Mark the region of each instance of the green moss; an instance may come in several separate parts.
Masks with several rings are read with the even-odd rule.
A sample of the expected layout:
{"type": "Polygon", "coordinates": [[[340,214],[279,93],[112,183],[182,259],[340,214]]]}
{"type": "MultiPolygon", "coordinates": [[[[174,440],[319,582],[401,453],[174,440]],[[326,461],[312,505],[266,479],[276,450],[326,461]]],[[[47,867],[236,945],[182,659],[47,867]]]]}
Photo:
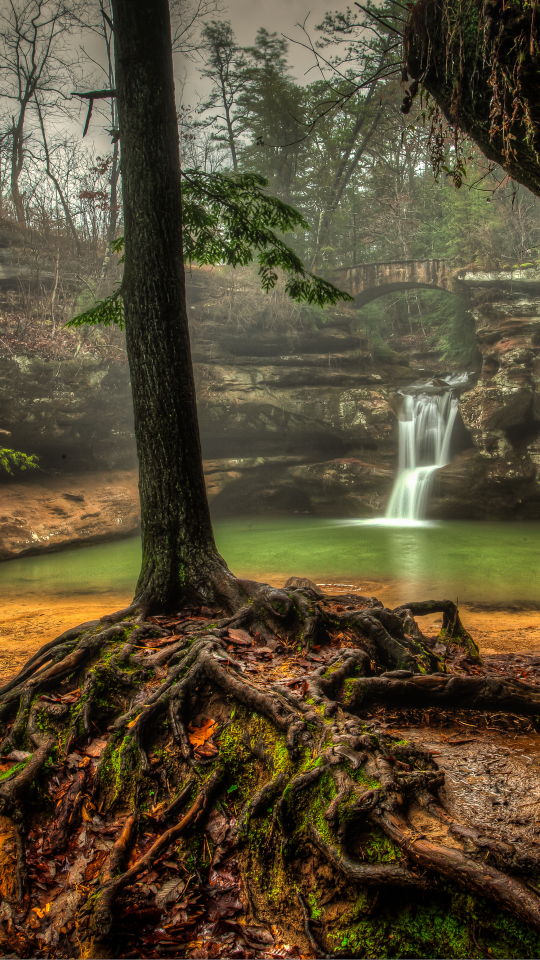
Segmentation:
{"type": "Polygon", "coordinates": [[[309,827],[314,826],[317,831],[325,842],[335,845],[335,838],[331,832],[327,821],[324,816],[329,804],[335,797],[337,792],[333,777],[327,770],[312,786],[301,792],[298,797],[296,814],[297,828],[302,832],[307,831],[309,827]]]}
{"type": "Polygon", "coordinates": [[[12,766],[10,770],[3,771],[0,775],[0,782],[8,780],[13,776],[19,772],[26,766],[27,760],[25,760],[12,766]]]}
{"type": "Polygon", "coordinates": [[[310,905],[311,919],[318,920],[322,917],[323,911],[321,907],[319,907],[318,902],[317,894],[313,891],[308,896],[309,907],[310,905]]]}
{"type": "Polygon", "coordinates": [[[540,936],[495,907],[484,903],[450,885],[445,885],[440,890],[416,896],[392,896],[388,893],[383,901],[379,899],[375,912],[366,895],[357,900],[341,916],[338,928],[329,933],[328,940],[332,950],[346,951],[348,956],[356,956],[376,960],[387,958],[449,958],[453,959],[493,957],[501,958],[532,958],[538,956],[540,936]]]}
{"type": "Polygon", "coordinates": [[[363,858],[366,862],[377,863],[383,862],[386,863],[395,862],[402,859],[402,853],[400,849],[383,831],[376,827],[370,827],[368,840],[362,844],[362,850],[363,858]]]}
{"type": "Polygon", "coordinates": [[[382,783],[374,778],[370,777],[365,773],[364,769],[361,767],[355,770],[349,770],[349,774],[353,780],[368,789],[375,789],[380,787],[382,783]]]}

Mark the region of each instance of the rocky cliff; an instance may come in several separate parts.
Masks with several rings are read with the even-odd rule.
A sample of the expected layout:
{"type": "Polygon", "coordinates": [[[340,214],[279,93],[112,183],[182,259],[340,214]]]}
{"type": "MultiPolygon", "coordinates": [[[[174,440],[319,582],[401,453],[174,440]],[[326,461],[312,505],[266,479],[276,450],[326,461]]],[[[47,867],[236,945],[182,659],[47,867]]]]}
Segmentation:
{"type": "Polygon", "coordinates": [[[433,517],[488,519],[540,519],[540,271],[529,269],[488,273],[464,272],[461,281],[475,325],[477,341],[482,358],[480,377],[475,388],[463,394],[460,404],[462,418],[475,447],[454,458],[453,462],[439,472],[429,512],[433,517]]]}
{"type": "MultiPolygon", "coordinates": [[[[227,276],[216,271],[210,277],[197,270],[189,280],[189,305],[206,478],[214,515],[281,513],[307,513],[325,516],[370,516],[383,514],[395,472],[397,453],[397,415],[402,387],[449,371],[429,341],[413,335],[390,339],[382,359],[376,359],[355,310],[334,314],[323,327],[301,321],[289,324],[241,322],[231,309],[227,276]]],[[[0,427],[10,432],[10,446],[40,455],[41,473],[18,478],[17,518],[25,520],[20,489],[28,490],[27,538],[15,536],[8,481],[1,489],[0,542],[4,557],[44,549],[69,541],[66,516],[58,540],[50,513],[40,529],[36,503],[45,501],[44,486],[68,497],[82,476],[94,475],[96,486],[113,497],[96,527],[85,526],[82,515],[73,515],[74,542],[120,536],[136,528],[131,506],[126,507],[126,521],[116,522],[114,491],[106,476],[114,470],[120,490],[136,463],[127,363],[86,352],[71,358],[24,354],[9,329],[3,338],[9,347],[0,358],[0,427]]],[[[461,397],[461,415],[454,434],[453,462],[438,473],[429,513],[435,518],[536,518],[540,512],[540,402],[538,390],[540,363],[540,276],[532,269],[505,274],[462,273],[456,282],[468,305],[483,362],[477,385],[461,397]]]]}

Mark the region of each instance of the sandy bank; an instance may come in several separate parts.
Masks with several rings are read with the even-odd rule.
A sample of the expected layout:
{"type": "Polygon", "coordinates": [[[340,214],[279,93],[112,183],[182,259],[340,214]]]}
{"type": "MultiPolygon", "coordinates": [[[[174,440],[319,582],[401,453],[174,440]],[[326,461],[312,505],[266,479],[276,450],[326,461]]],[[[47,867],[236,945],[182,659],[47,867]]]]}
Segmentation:
{"type": "Polygon", "coordinates": [[[44,644],[75,625],[122,608],[130,603],[131,596],[112,592],[107,594],[100,594],[96,597],[48,597],[37,598],[29,596],[27,600],[3,600],[0,612],[0,680],[6,680],[20,669],[31,655],[44,644]]]}

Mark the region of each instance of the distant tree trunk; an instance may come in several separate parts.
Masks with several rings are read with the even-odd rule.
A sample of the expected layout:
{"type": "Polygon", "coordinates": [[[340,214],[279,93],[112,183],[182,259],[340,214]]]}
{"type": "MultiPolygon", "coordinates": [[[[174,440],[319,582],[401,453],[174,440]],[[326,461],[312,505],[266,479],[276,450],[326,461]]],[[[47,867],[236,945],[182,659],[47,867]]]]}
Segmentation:
{"type": "Polygon", "coordinates": [[[238,173],[238,163],[235,140],[230,108],[225,96],[225,91],[223,87],[223,97],[226,116],[227,129],[234,173],[238,173]]]}
{"type": "Polygon", "coordinates": [[[59,181],[52,170],[50,162],[50,155],[42,112],[39,102],[36,97],[35,103],[38,115],[46,162],[46,173],[54,185],[61,203],[64,214],[66,219],[66,223],[74,241],[78,256],[82,255],[82,247],[80,241],[69,207],[67,200],[59,181]]]}
{"type": "Polygon", "coordinates": [[[22,106],[17,122],[13,121],[11,132],[12,137],[11,160],[11,194],[18,222],[24,224],[26,220],[23,197],[19,188],[19,178],[22,170],[24,157],[24,124],[25,110],[22,106]]]}
{"type": "Polygon", "coordinates": [[[204,482],[186,305],[182,242],[181,181],[168,0],[153,0],[150,17],[147,0],[113,0],[117,102],[121,143],[121,163],[125,228],[125,268],[123,286],[126,320],[126,336],[134,403],[135,429],[139,461],[143,559],[135,600],[150,608],[215,601],[234,588],[234,578],[217,552],[214,540],[204,482]]]}
{"type": "Polygon", "coordinates": [[[114,144],[111,170],[110,185],[110,215],[107,236],[107,241],[109,245],[115,238],[118,220],[118,183],[120,171],[119,168],[119,154],[118,139],[114,144]]]}

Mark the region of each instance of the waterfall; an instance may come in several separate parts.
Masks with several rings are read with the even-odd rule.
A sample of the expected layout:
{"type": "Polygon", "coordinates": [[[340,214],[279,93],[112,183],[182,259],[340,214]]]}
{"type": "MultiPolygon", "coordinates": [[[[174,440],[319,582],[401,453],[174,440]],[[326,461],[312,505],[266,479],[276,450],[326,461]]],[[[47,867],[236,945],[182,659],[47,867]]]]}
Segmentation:
{"type": "Polygon", "coordinates": [[[435,471],[449,462],[451,437],[459,405],[458,398],[452,389],[467,382],[468,374],[448,376],[440,385],[447,388],[446,392],[434,395],[432,383],[423,385],[425,392],[420,388],[416,395],[405,395],[400,413],[399,424],[399,452],[398,471],[386,514],[388,519],[419,520],[425,517],[428,499],[435,471]]]}

